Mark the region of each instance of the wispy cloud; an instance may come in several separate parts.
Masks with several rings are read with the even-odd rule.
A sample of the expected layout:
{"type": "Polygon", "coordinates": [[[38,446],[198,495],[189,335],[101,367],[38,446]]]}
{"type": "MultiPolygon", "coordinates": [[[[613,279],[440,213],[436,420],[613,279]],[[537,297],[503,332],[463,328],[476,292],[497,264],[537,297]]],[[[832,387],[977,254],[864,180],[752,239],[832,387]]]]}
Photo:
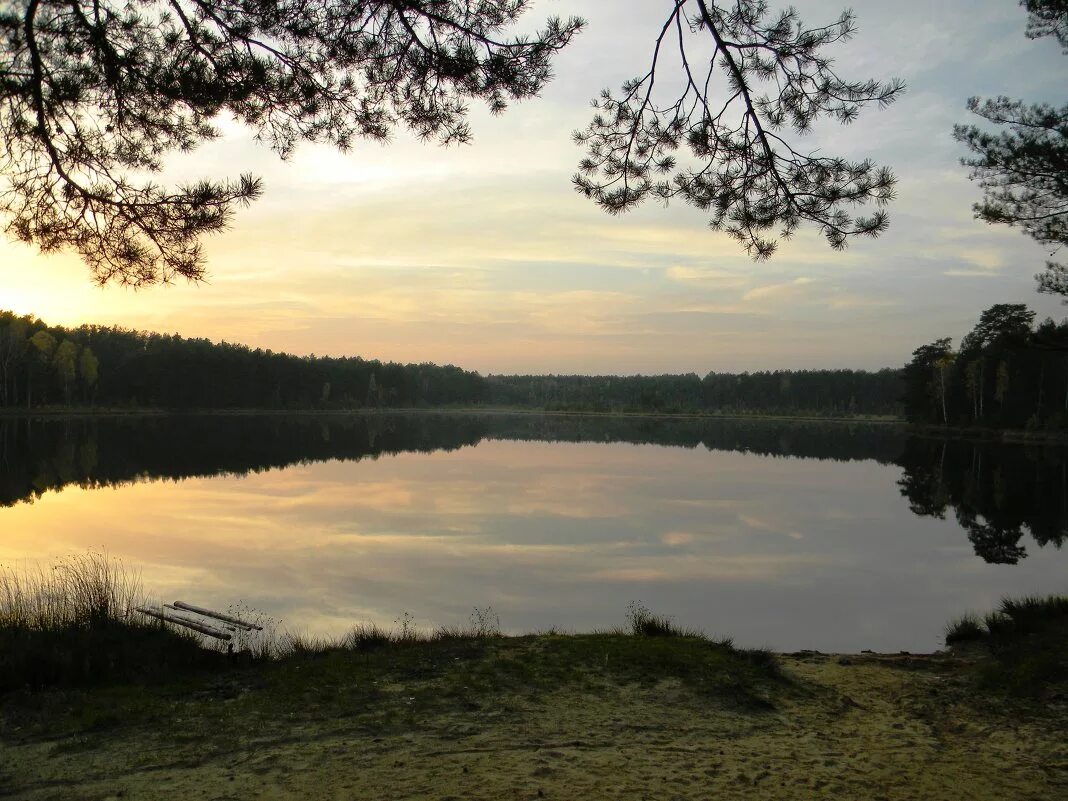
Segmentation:
{"type": "Polygon", "coordinates": [[[802,288],[815,283],[815,278],[801,276],[790,281],[762,286],[749,290],[742,295],[744,301],[765,300],[770,298],[779,299],[797,297],[802,288]]]}
{"type": "Polygon", "coordinates": [[[715,268],[691,266],[674,266],[665,270],[665,275],[669,280],[679,283],[704,287],[719,288],[735,288],[744,286],[751,280],[747,275],[715,268]]]}

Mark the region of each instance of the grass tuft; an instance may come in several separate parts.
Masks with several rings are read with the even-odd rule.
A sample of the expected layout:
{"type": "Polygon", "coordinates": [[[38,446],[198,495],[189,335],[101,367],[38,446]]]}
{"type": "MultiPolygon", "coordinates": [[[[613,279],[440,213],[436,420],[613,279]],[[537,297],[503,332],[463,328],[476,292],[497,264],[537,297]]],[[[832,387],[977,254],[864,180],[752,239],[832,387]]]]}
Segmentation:
{"type": "Polygon", "coordinates": [[[627,609],[627,618],[630,632],[635,636],[654,637],[704,637],[703,633],[680,628],[672,622],[670,617],[654,613],[639,600],[629,602],[627,609]]]}
{"type": "Polygon", "coordinates": [[[1004,598],[998,609],[984,616],[981,621],[975,615],[967,615],[949,625],[946,634],[947,644],[972,641],[983,644],[992,658],[979,670],[980,684],[987,689],[1000,690],[1019,695],[1041,695],[1054,686],[1068,683],[1068,596],[1037,597],[1029,596],[1017,599],[1004,598]]]}
{"type": "Polygon", "coordinates": [[[977,616],[971,613],[967,613],[949,623],[946,627],[944,635],[945,643],[949,645],[980,640],[986,636],[987,631],[977,616]]]}
{"type": "Polygon", "coordinates": [[[389,645],[392,641],[390,633],[370,622],[356,625],[344,640],[344,646],[350,650],[366,652],[380,649],[389,645]]]}
{"type": "Polygon", "coordinates": [[[473,640],[497,638],[502,637],[499,617],[494,611],[491,605],[484,608],[474,607],[467,626],[440,626],[434,634],[433,640],[473,640]]]}

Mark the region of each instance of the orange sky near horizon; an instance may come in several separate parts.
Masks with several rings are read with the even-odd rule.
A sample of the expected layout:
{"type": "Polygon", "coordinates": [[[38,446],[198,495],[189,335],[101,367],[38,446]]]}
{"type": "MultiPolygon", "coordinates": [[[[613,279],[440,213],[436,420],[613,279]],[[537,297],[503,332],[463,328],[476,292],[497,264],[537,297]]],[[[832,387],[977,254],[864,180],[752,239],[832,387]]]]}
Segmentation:
{"type": "MultiPolygon", "coordinates": [[[[206,241],[208,281],[136,290],[92,285],[86,268],[70,253],[43,256],[21,244],[0,240],[0,307],[63,325],[98,323],[239,342],[280,351],[455,364],[485,372],[636,373],[731,371],[785,368],[875,368],[902,364],[914,348],[941,336],[961,337],[992,302],[1026,302],[1042,316],[1063,317],[1058,299],[1036,295],[1033,277],[1048,254],[1017,231],[975,222],[970,207],[979,194],[956,161],[961,154],[950,133],[969,94],[1005,94],[1039,100],[1063,90],[1063,62],[1054,43],[1032,43],[1023,37],[1024,12],[993,0],[939,4],[857,2],[860,34],[839,52],[844,71],[867,77],[904,77],[910,92],[888,110],[867,110],[853,126],[819,129],[811,143],[853,157],[868,155],[892,165],[901,178],[890,229],[881,239],[855,242],[845,253],[835,252],[806,228],[769,262],[756,264],[726,234],[709,231],[703,215],[679,203],[610,218],[572,190],[569,179],[581,154],[568,135],[588,119],[587,99],[632,75],[647,56],[658,10],[631,0],[624,15],[595,0],[534,2],[531,15],[581,12],[591,25],[559,59],[556,80],[541,97],[512,107],[501,118],[473,110],[474,145],[443,150],[400,135],[388,146],[360,143],[347,155],[319,146],[304,146],[285,164],[252,141],[249,133],[228,125],[225,138],[169,162],[165,180],[250,171],[265,178],[265,197],[237,215],[230,231],[206,241]],[[957,48],[945,47],[952,27],[957,48]]],[[[811,0],[799,9],[807,21],[833,17],[841,9],[832,0],[811,0]]]]}

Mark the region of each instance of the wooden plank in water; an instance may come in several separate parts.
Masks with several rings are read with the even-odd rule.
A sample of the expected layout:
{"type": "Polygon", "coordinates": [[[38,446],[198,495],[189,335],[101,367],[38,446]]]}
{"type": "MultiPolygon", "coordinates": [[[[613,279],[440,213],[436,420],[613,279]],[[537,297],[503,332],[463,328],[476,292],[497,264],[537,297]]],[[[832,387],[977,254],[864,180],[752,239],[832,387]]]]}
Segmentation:
{"type": "Polygon", "coordinates": [[[231,635],[216,628],[206,624],[187,618],[174,615],[170,615],[153,610],[141,608],[137,608],[136,611],[142,614],[167,622],[186,627],[217,639],[228,641],[232,639],[231,635]]]}
{"type": "Polygon", "coordinates": [[[175,609],[191,612],[209,617],[239,626],[248,630],[262,631],[264,627],[250,623],[234,617],[179,601],[175,601],[172,605],[175,609]]]}

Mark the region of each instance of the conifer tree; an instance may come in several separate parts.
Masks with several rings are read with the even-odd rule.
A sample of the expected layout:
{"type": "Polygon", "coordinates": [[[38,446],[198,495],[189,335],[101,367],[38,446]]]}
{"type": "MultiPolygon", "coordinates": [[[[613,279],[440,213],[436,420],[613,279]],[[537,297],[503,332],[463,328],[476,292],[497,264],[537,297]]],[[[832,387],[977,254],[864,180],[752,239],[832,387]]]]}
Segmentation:
{"type": "Polygon", "coordinates": [[[606,89],[594,103],[595,113],[589,125],[573,136],[587,151],[573,180],[577,189],[611,214],[629,211],[648,198],[681,199],[710,214],[710,225],[736,238],[755,259],[767,259],[776,250],[778,238],[789,238],[803,222],[814,225],[834,249],[841,249],[854,236],[878,236],[889,224],[884,206],[894,197],[895,178],[890,170],[867,159],[854,161],[806,147],[802,138],[821,117],[850,124],[866,105],[889,105],[904,92],[902,81],[850,80],[839,75],[827,50],[855,33],[856,19],[850,10],[829,24],[807,28],[793,7],[773,13],[766,0],[674,0],[656,39],[647,71],[624,84],[618,94],[606,89]],[[857,214],[857,206],[874,205],[869,214],[857,214]]]}
{"type": "Polygon", "coordinates": [[[165,188],[152,179],[170,153],[189,150],[220,135],[216,122],[221,115],[242,122],[284,157],[301,141],[327,142],[345,151],[358,139],[386,140],[398,126],[443,144],[469,141],[468,101],[483,100],[494,113],[504,110],[510,101],[532,97],[550,80],[552,57],[583,27],[581,19],[551,19],[533,36],[511,34],[531,0],[236,0],[222,4],[207,0],[0,0],[0,172],[5,180],[0,205],[8,233],[47,252],[69,247],[81,254],[99,283],[149,284],[179,276],[198,280],[205,270],[200,238],[227,226],[234,209],[260,196],[260,182],[248,174],[229,180],[212,177],[181,186],[165,188]]]}
{"type": "MultiPolygon", "coordinates": [[[[1032,104],[1000,96],[994,99],[970,98],[968,110],[1001,129],[994,133],[976,125],[956,125],[954,136],[974,154],[962,160],[963,165],[971,168],[970,176],[984,191],[983,199],[973,206],[976,217],[989,223],[1017,226],[1038,242],[1051,247],[1051,258],[1068,243],[1068,105],[1032,104]]],[[[1053,36],[1068,55],[1068,0],[1019,0],[1029,13],[1027,36],[1032,39],[1053,36]]],[[[1050,259],[1044,273],[1038,273],[1039,291],[1068,296],[1068,266],[1050,259]]]]}

